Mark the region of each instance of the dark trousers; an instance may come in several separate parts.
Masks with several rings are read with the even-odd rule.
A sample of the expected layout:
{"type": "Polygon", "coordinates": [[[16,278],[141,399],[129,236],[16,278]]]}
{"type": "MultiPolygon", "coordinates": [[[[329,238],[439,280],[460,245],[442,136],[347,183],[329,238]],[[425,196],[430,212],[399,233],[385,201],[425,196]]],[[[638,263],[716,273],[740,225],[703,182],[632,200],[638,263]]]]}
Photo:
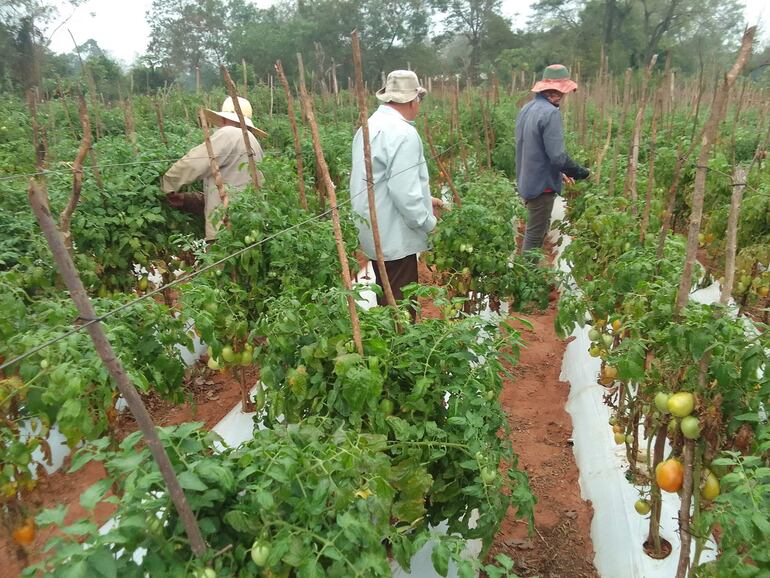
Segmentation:
{"type": "Polygon", "coordinates": [[[550,220],[556,194],[552,192],[543,192],[538,197],[526,201],[526,205],[528,212],[528,217],[522,250],[524,252],[535,249],[541,249],[550,227],[550,220]]]}
{"type": "MultiPolygon", "coordinates": [[[[385,261],[385,267],[394,297],[396,301],[400,301],[403,297],[402,288],[411,283],[418,281],[417,255],[413,254],[397,260],[389,261],[385,261]]],[[[376,260],[372,260],[372,264],[375,275],[376,282],[382,289],[383,285],[376,260]]],[[[388,304],[383,290],[382,295],[377,297],[377,301],[379,305],[384,306],[388,304]]]]}

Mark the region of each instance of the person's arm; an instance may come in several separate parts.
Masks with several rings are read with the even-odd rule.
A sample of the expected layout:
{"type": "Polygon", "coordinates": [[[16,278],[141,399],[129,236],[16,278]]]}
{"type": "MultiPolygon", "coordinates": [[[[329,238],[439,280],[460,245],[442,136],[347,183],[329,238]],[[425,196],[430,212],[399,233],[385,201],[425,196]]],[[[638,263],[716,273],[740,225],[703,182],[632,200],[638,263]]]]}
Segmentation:
{"type": "Polygon", "coordinates": [[[393,160],[388,180],[388,193],[401,216],[409,227],[428,233],[435,228],[437,220],[432,211],[427,208],[423,197],[422,186],[420,179],[420,161],[422,157],[422,145],[417,133],[404,137],[396,146],[393,155],[393,160]]]}
{"type": "Polygon", "coordinates": [[[588,169],[583,167],[570,158],[565,149],[563,129],[560,114],[555,109],[554,112],[546,116],[543,120],[543,140],[545,151],[552,165],[568,177],[578,180],[587,179],[590,173],[588,169]]]}
{"type": "Polygon", "coordinates": [[[161,178],[161,190],[166,193],[178,192],[181,187],[206,177],[210,171],[210,161],[205,143],[204,143],[193,148],[181,159],[174,164],[161,178]]]}

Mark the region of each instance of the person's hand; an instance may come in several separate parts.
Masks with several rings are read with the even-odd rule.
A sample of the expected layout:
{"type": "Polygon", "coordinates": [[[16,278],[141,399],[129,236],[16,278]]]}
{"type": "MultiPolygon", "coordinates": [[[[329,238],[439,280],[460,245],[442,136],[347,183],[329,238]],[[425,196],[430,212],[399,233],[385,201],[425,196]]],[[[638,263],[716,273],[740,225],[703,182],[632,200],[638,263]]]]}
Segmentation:
{"type": "Polygon", "coordinates": [[[562,174],[563,184],[569,187],[575,184],[575,179],[570,177],[565,174],[562,174]]]}
{"type": "Polygon", "coordinates": [[[444,204],[442,199],[435,197],[431,197],[431,201],[432,205],[433,213],[436,218],[439,218],[442,214],[444,208],[444,204]]]}
{"type": "Polygon", "coordinates": [[[179,209],[183,207],[184,201],[184,194],[179,192],[171,192],[166,194],[166,199],[170,206],[174,208],[179,209]]]}

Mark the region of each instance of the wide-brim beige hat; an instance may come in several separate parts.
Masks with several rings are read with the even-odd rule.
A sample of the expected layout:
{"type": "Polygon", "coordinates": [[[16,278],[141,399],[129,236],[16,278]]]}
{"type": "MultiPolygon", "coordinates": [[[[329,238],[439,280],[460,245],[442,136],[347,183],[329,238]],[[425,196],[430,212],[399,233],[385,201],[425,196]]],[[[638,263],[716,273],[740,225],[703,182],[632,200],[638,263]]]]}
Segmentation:
{"type": "MultiPolygon", "coordinates": [[[[235,111],[233,102],[231,98],[227,97],[222,104],[221,111],[215,111],[208,109],[203,109],[208,123],[219,127],[223,126],[225,120],[229,120],[240,123],[238,116],[235,111]]],[[[255,127],[251,119],[253,112],[252,106],[248,100],[238,96],[239,103],[246,127],[256,138],[265,138],[269,135],[259,128],[255,127]]]]}
{"type": "Polygon", "coordinates": [[[386,80],[386,86],[377,91],[376,96],[381,102],[407,103],[422,95],[426,94],[427,90],[420,86],[417,76],[413,71],[405,70],[396,70],[389,73],[386,80]]]}

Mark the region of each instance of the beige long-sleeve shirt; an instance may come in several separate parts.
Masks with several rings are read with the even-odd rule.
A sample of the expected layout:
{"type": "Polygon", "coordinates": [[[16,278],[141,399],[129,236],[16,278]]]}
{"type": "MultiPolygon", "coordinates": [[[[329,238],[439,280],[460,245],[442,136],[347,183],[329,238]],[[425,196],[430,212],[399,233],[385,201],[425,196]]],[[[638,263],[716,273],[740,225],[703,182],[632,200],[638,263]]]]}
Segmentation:
{"type": "MultiPolygon", "coordinates": [[[[202,179],[205,204],[206,239],[214,240],[219,224],[212,222],[212,215],[221,202],[211,170],[209,157],[205,142],[192,149],[169,169],[161,178],[161,190],[166,193],[176,192],[185,185],[202,179]]],[[[251,183],[251,179],[248,168],[248,156],[240,127],[225,126],[216,130],[210,138],[213,151],[219,166],[223,184],[227,187],[228,192],[241,190],[251,183]]],[[[261,146],[255,137],[249,132],[250,143],[254,154],[254,162],[260,162],[264,156],[261,146]]],[[[259,186],[263,185],[263,174],[258,170],[259,186]]]]}

